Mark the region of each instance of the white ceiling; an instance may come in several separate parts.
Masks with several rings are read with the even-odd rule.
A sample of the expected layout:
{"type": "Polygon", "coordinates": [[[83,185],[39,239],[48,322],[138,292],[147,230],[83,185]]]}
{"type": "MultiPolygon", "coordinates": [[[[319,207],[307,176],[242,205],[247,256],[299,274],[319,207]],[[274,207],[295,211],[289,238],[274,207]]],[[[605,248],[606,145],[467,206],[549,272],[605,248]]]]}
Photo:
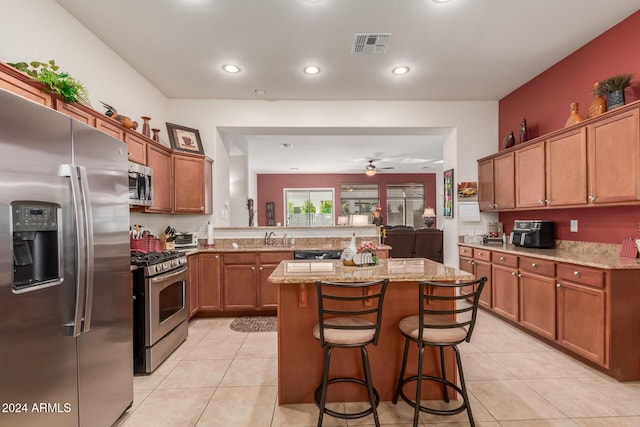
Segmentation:
{"type": "MultiPolygon", "coordinates": [[[[300,100],[498,100],[639,9],[640,0],[455,0],[439,5],[431,0],[163,0],[114,0],[99,2],[80,0],[56,0],[67,10],[169,98],[300,100]],[[384,55],[351,55],[354,33],[392,33],[384,55]],[[243,72],[233,75],[221,71],[222,64],[237,64],[243,72]],[[412,71],[402,76],[392,75],[391,68],[406,64],[412,71]],[[317,75],[305,75],[301,70],[308,65],[318,65],[322,71],[317,75]],[[256,94],[254,89],[265,89],[266,95],[256,94]]],[[[348,154],[345,139],[354,131],[338,130],[319,136],[317,131],[285,130],[261,134],[256,130],[228,130],[227,134],[243,146],[259,147],[261,165],[257,169],[266,172],[292,172],[285,167],[300,167],[300,172],[355,172],[363,169],[369,158],[380,158],[379,166],[395,166],[394,172],[414,172],[416,164],[393,160],[432,157],[423,147],[433,144],[443,144],[442,131],[425,131],[424,138],[400,129],[394,134],[367,139],[367,150],[348,154]],[[332,165],[305,165],[300,157],[297,166],[282,161],[283,152],[272,148],[275,143],[318,146],[322,140],[324,158],[334,144],[339,150],[331,157],[347,159],[332,165]]]]}

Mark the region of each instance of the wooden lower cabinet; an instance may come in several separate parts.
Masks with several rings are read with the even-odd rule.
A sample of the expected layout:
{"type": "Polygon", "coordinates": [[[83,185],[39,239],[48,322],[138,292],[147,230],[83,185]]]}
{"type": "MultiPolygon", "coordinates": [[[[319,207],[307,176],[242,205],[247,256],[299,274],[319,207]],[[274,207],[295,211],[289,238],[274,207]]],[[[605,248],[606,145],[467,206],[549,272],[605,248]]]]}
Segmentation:
{"type": "Polygon", "coordinates": [[[510,267],[493,264],[492,269],[492,293],[493,311],[514,322],[518,322],[519,318],[519,303],[518,280],[518,270],[510,267]]]}
{"type": "Polygon", "coordinates": [[[277,286],[268,282],[268,278],[281,261],[293,259],[292,252],[286,251],[284,252],[263,252],[258,255],[259,266],[258,299],[258,308],[263,309],[277,309],[277,286]]]}
{"type": "Polygon", "coordinates": [[[601,365],[605,363],[605,294],[603,290],[564,281],[559,281],[556,290],[557,294],[558,342],[565,347],[578,354],[601,365]]]}
{"type": "Polygon", "coordinates": [[[552,340],[556,340],[556,294],[555,279],[524,272],[520,274],[519,281],[520,324],[525,327],[548,339],[552,340]]]}
{"type": "Polygon", "coordinates": [[[199,254],[194,254],[187,256],[188,274],[188,290],[189,318],[193,317],[198,312],[199,306],[199,284],[198,282],[199,278],[199,254]]]}
{"type": "Polygon", "coordinates": [[[216,253],[202,253],[198,255],[199,269],[198,282],[199,312],[217,312],[222,310],[221,299],[221,255],[216,253]]]}
{"type": "Polygon", "coordinates": [[[492,267],[491,263],[483,261],[475,260],[475,273],[475,277],[478,279],[482,277],[488,278],[480,295],[479,304],[485,307],[490,308],[492,307],[492,267]]]}
{"type": "Polygon", "coordinates": [[[224,253],[223,258],[223,310],[254,310],[257,306],[257,298],[256,279],[257,275],[256,266],[256,253],[224,253]]]}

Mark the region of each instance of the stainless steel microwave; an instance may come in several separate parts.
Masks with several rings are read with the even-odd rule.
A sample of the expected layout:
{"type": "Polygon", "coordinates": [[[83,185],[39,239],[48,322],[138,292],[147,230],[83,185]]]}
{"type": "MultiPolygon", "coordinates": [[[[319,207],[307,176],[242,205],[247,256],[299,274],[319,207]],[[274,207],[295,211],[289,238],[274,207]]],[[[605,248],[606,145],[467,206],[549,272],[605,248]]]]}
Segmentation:
{"type": "Polygon", "coordinates": [[[143,165],[131,162],[129,162],[129,169],[128,173],[129,179],[129,206],[152,206],[153,173],[152,169],[143,165]]]}

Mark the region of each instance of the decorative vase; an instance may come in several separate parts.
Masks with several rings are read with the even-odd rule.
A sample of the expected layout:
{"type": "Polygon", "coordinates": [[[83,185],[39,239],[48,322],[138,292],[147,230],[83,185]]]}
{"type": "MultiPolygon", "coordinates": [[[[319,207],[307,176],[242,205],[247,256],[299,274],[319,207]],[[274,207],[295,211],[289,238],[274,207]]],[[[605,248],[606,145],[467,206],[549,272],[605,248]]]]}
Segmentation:
{"type": "Polygon", "coordinates": [[[157,142],[159,142],[159,135],[160,129],[152,128],[154,129],[151,129],[153,133],[153,135],[152,139],[157,142]]]}
{"type": "Polygon", "coordinates": [[[608,110],[612,110],[621,107],[625,105],[625,97],[624,90],[617,90],[619,91],[612,92],[607,95],[607,106],[608,110]]]}
{"type": "Polygon", "coordinates": [[[523,118],[520,125],[520,135],[519,142],[520,144],[526,142],[528,139],[528,132],[527,123],[525,118],[523,118]]]}
{"type": "Polygon", "coordinates": [[[142,134],[145,136],[150,137],[150,126],[149,122],[151,118],[149,117],[141,117],[143,121],[142,130],[142,134]]]}
{"type": "Polygon", "coordinates": [[[511,131],[503,140],[503,148],[505,148],[505,149],[513,147],[515,144],[515,139],[513,131],[511,131]]]}
{"type": "Polygon", "coordinates": [[[601,94],[600,82],[596,82],[594,85],[593,94],[593,98],[589,108],[588,115],[589,118],[594,117],[603,113],[607,111],[607,101],[601,94]]]}
{"type": "Polygon", "coordinates": [[[579,123],[585,119],[578,113],[579,106],[579,102],[575,102],[570,104],[570,111],[571,109],[570,115],[565,124],[565,128],[575,124],[579,123]]]}

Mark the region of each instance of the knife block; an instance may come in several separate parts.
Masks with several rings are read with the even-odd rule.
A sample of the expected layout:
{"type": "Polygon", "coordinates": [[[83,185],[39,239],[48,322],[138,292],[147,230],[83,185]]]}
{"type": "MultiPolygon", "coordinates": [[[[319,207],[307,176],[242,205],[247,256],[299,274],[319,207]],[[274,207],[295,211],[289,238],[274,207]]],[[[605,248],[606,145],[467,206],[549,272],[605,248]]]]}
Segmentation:
{"type": "Polygon", "coordinates": [[[167,241],[167,237],[168,236],[163,233],[160,237],[160,241],[162,242],[162,249],[165,250],[175,250],[175,242],[173,241],[167,241]]]}

